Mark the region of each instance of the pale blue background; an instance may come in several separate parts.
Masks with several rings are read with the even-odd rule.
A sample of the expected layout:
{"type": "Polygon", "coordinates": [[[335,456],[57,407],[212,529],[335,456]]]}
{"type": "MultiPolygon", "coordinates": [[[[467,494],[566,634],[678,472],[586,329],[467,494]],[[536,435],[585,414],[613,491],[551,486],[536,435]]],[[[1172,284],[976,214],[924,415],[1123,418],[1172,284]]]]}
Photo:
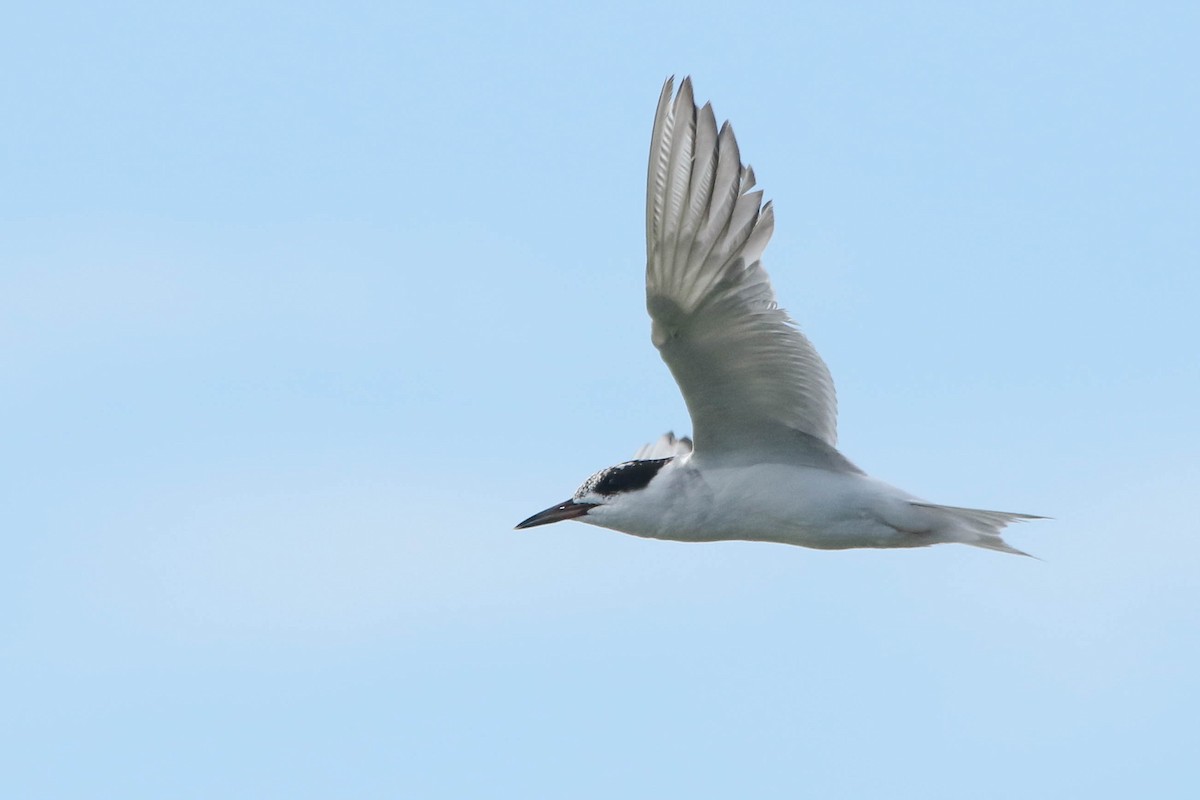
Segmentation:
{"type": "Polygon", "coordinates": [[[420,4],[147,2],[10,5],[0,31],[0,345],[3,475],[0,481],[0,796],[15,798],[732,797],[931,798],[1193,797],[1198,784],[1200,280],[1200,21],[1195,4],[909,3],[420,4]],[[670,73],[695,75],[698,95],[730,119],[779,216],[766,261],[780,295],[828,360],[840,388],[843,450],[869,471],[932,500],[1056,516],[1010,535],[1044,562],[953,546],[921,551],[827,553],[759,544],[686,545],[645,541],[571,523],[515,533],[511,526],[666,430],[688,431],[686,411],[649,341],[642,295],[644,158],[659,84],[670,73]]]}

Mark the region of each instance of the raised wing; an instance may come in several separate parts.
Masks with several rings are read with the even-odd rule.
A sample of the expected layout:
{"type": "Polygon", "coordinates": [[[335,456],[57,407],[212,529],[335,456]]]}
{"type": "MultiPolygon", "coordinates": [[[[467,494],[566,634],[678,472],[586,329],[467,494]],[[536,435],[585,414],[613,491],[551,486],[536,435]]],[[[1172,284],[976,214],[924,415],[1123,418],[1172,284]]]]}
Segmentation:
{"type": "Polygon", "coordinates": [[[696,109],[690,78],[685,78],[673,98],[673,79],[666,80],[658,105],[650,151],[647,200],[647,305],[652,321],[652,340],[677,381],[692,417],[696,453],[755,451],[807,441],[812,449],[836,453],[836,398],[831,375],[815,349],[777,302],[760,258],[774,228],[771,203],[762,206],[762,191],[755,191],[753,170],[742,165],[733,130],[726,122],[718,131],[711,105],[696,109]]]}

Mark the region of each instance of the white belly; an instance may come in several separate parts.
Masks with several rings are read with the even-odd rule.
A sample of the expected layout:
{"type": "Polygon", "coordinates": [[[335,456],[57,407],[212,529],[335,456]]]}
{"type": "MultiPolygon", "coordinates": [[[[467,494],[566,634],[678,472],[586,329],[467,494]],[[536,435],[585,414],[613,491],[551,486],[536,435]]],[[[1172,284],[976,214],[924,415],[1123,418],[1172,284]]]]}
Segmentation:
{"type": "Polygon", "coordinates": [[[700,469],[689,464],[669,471],[628,502],[595,508],[582,521],[644,537],[688,541],[747,540],[778,542],[824,549],[919,546],[931,543],[927,538],[898,530],[895,523],[918,530],[922,527],[921,512],[908,504],[913,497],[882,482],[860,474],[777,464],[700,469]]]}

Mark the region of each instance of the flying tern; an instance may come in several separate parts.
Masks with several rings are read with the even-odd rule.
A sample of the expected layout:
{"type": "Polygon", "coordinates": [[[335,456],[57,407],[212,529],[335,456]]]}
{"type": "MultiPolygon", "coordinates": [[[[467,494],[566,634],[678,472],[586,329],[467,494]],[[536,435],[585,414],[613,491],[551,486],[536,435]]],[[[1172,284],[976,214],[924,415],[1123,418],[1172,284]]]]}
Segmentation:
{"type": "Polygon", "coordinates": [[[864,473],[836,449],[836,399],[830,371],[813,346],[778,303],[760,259],[774,228],[772,203],[763,204],[751,167],[743,165],[734,133],[727,121],[718,129],[711,104],[696,108],[690,77],[684,79],[675,94],[671,78],[663,86],[653,126],[647,185],[647,306],[651,320],[651,338],[681,389],[693,424],[693,440],[668,434],[637,452],[634,459],[596,472],[567,500],[519,522],[518,530],[570,519],[642,537],[683,541],[754,540],[825,549],[919,547],[952,541],[1025,556],[1003,540],[1001,530],[1011,523],[1041,517],[929,503],[864,473]]]}

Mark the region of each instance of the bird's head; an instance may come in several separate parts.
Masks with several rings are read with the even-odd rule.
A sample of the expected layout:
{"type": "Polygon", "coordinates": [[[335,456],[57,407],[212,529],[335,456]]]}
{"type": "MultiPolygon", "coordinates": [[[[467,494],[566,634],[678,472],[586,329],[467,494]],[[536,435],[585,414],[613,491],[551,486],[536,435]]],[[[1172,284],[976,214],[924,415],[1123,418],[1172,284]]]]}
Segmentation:
{"type": "Polygon", "coordinates": [[[570,499],[538,513],[516,525],[516,529],[524,529],[570,519],[581,519],[595,509],[619,505],[640,494],[667,463],[671,462],[674,458],[661,458],[629,461],[604,469],[594,474],[584,482],[570,499]]]}

